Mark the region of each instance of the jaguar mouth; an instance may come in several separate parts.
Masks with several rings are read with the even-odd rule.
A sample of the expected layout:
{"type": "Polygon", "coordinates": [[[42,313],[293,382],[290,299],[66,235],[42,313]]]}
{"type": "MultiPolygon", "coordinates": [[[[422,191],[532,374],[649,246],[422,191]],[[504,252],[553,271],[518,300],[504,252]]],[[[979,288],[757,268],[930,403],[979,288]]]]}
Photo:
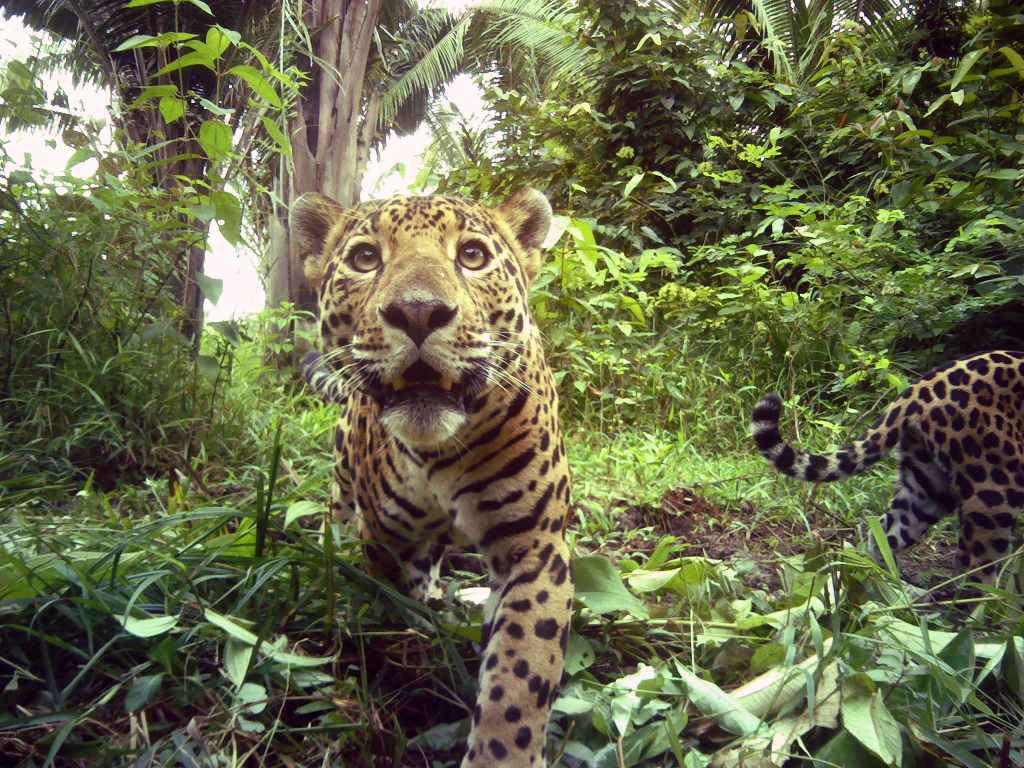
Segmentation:
{"type": "Polygon", "coordinates": [[[440,373],[422,360],[418,360],[390,382],[382,387],[382,406],[388,408],[408,403],[416,403],[426,407],[433,405],[445,406],[463,410],[466,390],[462,384],[440,373]]]}

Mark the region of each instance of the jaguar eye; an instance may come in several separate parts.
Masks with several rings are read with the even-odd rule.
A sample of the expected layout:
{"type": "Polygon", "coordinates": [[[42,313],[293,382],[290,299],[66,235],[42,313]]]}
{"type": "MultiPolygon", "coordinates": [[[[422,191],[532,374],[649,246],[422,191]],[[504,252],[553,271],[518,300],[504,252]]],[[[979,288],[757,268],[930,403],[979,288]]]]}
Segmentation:
{"type": "Polygon", "coordinates": [[[381,256],[379,251],[376,247],[368,245],[358,245],[351,250],[348,255],[346,260],[351,268],[356,272],[367,273],[375,270],[379,268],[381,264],[381,256]]]}
{"type": "Polygon", "coordinates": [[[463,268],[471,270],[479,270],[485,267],[490,261],[490,255],[486,248],[481,244],[476,242],[470,242],[460,246],[458,254],[458,262],[463,268]]]}

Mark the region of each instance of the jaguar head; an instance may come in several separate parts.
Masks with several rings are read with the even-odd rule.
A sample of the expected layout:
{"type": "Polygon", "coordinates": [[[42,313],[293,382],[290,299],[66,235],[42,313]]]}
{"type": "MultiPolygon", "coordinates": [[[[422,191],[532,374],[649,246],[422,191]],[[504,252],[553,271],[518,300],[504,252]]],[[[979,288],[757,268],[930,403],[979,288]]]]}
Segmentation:
{"type": "Polygon", "coordinates": [[[305,275],[317,289],[324,361],[343,388],[362,391],[379,405],[382,424],[396,439],[425,450],[453,439],[469,423],[475,402],[496,386],[511,392],[527,385],[521,378],[521,363],[534,329],[528,311],[528,291],[542,264],[542,244],[550,228],[551,208],[543,194],[527,187],[494,208],[449,196],[396,197],[344,209],[325,195],[305,194],[291,206],[290,225],[305,275]]]}

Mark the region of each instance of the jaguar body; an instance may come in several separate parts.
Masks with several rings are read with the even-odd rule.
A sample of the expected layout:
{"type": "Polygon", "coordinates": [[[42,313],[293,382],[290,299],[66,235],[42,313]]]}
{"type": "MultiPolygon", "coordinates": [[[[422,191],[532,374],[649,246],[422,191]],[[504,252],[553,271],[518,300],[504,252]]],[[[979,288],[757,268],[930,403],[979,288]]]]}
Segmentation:
{"type": "Polygon", "coordinates": [[[539,192],[526,188],[495,207],[450,197],[397,197],[345,209],[322,195],[304,195],[293,204],[290,222],[305,273],[318,292],[321,352],[306,359],[306,378],[325,398],[346,404],[336,431],[331,507],[336,520],[356,519],[367,545],[370,567],[416,599],[440,596],[439,567],[448,545],[473,546],[485,557],[492,594],[485,608],[478,692],[463,767],[543,766],[547,717],[562,672],[573,589],[564,532],[571,482],[558,417],[558,395],[528,308],[528,290],[542,263],[542,244],[550,227],[551,207],[539,192]]]}

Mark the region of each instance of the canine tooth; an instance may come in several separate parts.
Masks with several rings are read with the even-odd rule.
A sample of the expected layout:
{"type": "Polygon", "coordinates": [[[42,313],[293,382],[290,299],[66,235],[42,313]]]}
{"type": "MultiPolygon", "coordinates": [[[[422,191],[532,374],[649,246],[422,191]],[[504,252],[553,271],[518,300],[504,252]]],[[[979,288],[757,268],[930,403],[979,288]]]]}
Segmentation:
{"type": "Polygon", "coordinates": [[[440,386],[444,391],[449,391],[453,388],[454,384],[453,380],[446,376],[441,378],[440,382],[440,386]]]}
{"type": "Polygon", "coordinates": [[[399,375],[394,379],[392,383],[392,387],[395,391],[399,391],[405,388],[408,385],[403,376],[399,375]]]}

